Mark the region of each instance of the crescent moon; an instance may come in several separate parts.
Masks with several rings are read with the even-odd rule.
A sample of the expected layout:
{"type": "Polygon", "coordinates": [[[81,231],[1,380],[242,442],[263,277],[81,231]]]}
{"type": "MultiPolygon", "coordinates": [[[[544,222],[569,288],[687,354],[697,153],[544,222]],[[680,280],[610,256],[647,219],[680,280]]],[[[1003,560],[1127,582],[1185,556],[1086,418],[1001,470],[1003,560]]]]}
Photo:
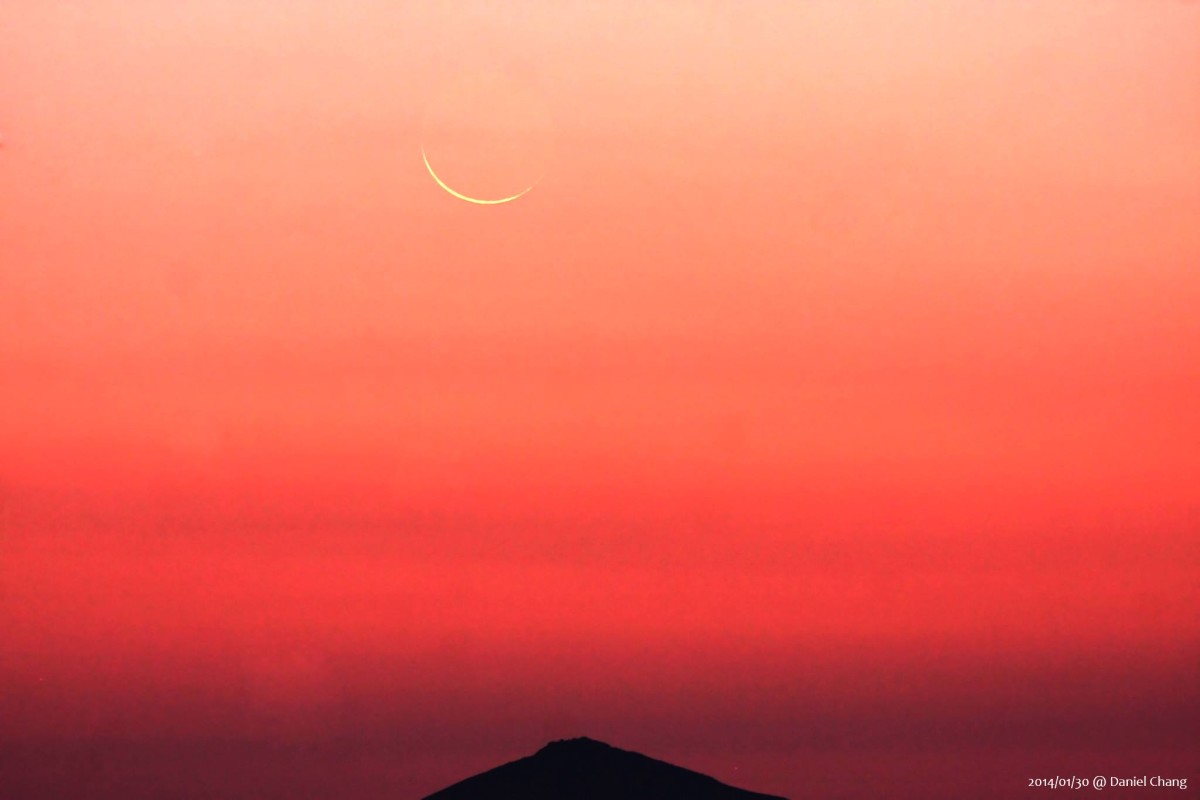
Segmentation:
{"type": "Polygon", "coordinates": [[[485,205],[496,205],[511,202],[523,196],[533,189],[541,179],[540,177],[528,186],[516,194],[498,199],[483,199],[471,197],[455,190],[445,183],[436,173],[430,163],[422,145],[421,152],[423,161],[430,175],[439,186],[452,196],[470,203],[485,205]]]}

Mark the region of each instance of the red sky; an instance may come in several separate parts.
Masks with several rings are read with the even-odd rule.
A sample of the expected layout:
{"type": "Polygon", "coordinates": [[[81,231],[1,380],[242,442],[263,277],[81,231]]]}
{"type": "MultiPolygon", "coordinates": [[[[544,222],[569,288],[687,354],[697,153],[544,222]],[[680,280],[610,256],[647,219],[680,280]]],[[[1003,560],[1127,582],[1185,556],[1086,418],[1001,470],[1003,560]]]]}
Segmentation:
{"type": "Polygon", "coordinates": [[[254,797],[417,797],[563,736],[591,735],[755,789],[793,796],[1014,797],[1039,773],[1195,775],[1200,582],[1200,5],[1193,2],[539,3],[7,0],[0,18],[0,745],[15,754],[0,769],[20,797],[254,797]],[[451,197],[423,167],[424,146],[461,193],[500,196],[542,179],[518,201],[488,208],[451,197]],[[455,87],[485,74],[510,87],[489,102],[452,102],[455,87]]]}

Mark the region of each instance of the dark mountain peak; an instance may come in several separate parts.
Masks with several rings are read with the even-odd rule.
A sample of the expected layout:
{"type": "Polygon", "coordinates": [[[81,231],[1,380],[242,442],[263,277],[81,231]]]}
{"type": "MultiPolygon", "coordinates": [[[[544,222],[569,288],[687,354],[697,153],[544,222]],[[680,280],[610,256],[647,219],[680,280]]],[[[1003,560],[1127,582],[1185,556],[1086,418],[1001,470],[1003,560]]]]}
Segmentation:
{"type": "Polygon", "coordinates": [[[615,750],[611,745],[583,736],[579,737],[551,741],[539,750],[536,755],[568,753],[600,753],[615,750]]]}
{"type": "Polygon", "coordinates": [[[531,756],[509,763],[467,779],[429,796],[427,800],[621,800],[783,800],[779,798],[734,788],[705,775],[585,737],[551,741],[531,756]]]}

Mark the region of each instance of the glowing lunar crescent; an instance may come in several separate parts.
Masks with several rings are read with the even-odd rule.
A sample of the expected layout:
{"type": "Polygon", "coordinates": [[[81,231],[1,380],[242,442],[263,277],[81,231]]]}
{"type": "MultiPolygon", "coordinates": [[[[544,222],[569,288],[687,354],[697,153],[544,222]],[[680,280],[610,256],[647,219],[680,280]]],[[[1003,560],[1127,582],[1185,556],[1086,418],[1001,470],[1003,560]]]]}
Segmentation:
{"type": "Polygon", "coordinates": [[[498,199],[483,199],[471,197],[455,190],[444,182],[436,173],[429,161],[422,145],[421,152],[424,163],[431,176],[438,185],[448,193],[457,198],[474,204],[495,205],[507,203],[517,199],[528,193],[540,181],[540,177],[528,186],[516,194],[498,199]]]}

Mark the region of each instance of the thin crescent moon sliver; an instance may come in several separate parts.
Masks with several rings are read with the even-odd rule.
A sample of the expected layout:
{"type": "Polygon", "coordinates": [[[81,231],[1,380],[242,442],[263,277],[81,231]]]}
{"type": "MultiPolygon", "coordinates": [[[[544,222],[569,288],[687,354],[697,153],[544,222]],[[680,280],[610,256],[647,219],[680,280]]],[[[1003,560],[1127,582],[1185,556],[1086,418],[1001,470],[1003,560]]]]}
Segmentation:
{"type": "Polygon", "coordinates": [[[430,175],[439,186],[452,196],[470,203],[484,205],[495,205],[507,203],[516,200],[529,192],[536,185],[540,178],[519,192],[510,196],[497,199],[479,199],[461,193],[448,186],[435,172],[428,159],[423,147],[421,153],[423,161],[430,175]]]}

